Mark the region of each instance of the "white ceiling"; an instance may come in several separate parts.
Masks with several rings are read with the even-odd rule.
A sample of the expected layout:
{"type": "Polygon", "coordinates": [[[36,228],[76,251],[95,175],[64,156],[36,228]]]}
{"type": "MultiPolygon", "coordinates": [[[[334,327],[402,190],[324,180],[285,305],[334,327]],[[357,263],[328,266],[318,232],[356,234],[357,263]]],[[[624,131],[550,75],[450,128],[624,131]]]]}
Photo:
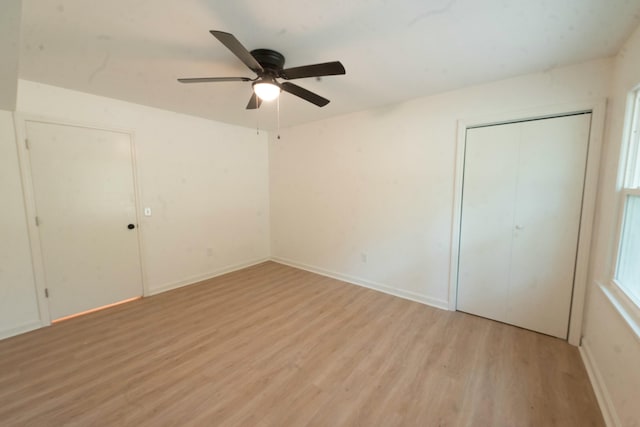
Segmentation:
{"type": "Polygon", "coordinates": [[[332,101],[322,109],[286,93],[281,98],[281,126],[293,125],[476,84],[592,59],[614,55],[640,20],[640,0],[274,0],[270,1],[228,0],[23,0],[20,69],[21,78],[245,126],[275,127],[275,105],[264,104],[259,112],[244,110],[252,91],[250,83],[177,84],[176,77],[229,76],[255,76],[229,51],[208,32],[212,29],[232,32],[248,49],[271,48],[285,55],[289,67],[340,59],[347,71],[347,75],[294,81],[332,101]]]}
{"type": "Polygon", "coordinates": [[[2,58],[0,61],[0,109],[11,111],[15,109],[16,103],[18,71],[20,23],[21,5],[21,0],[3,0],[0,16],[0,54],[2,58]]]}

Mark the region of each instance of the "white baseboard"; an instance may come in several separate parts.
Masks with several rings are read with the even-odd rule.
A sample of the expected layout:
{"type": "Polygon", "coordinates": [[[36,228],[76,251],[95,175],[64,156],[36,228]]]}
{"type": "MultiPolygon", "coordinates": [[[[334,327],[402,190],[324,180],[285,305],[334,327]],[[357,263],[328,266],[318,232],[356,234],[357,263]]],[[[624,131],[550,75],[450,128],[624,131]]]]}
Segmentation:
{"type": "Polygon", "coordinates": [[[593,388],[606,425],[609,427],[618,427],[622,426],[619,420],[609,393],[605,383],[594,359],[587,339],[583,337],[579,350],[593,388]]]}
{"type": "Polygon", "coordinates": [[[270,258],[266,257],[224,267],[209,273],[190,277],[179,281],[161,285],[161,286],[150,289],[145,296],[150,296],[193,284],[235,271],[250,267],[270,260],[270,258]]]}
{"type": "Polygon", "coordinates": [[[448,301],[435,298],[396,288],[364,279],[340,273],[309,265],[288,259],[279,257],[271,257],[272,261],[328,277],[388,294],[444,310],[448,310],[448,301]]]}
{"type": "Polygon", "coordinates": [[[24,333],[37,329],[44,326],[39,319],[35,321],[32,321],[16,326],[6,329],[0,330],[0,339],[4,339],[7,338],[24,333]]]}

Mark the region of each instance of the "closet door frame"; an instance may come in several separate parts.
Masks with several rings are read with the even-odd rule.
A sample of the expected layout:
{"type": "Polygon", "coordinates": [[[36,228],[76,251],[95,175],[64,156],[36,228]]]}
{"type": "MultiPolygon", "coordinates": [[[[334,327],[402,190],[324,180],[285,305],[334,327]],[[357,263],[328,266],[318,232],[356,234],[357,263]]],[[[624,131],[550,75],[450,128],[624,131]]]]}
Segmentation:
{"type": "Polygon", "coordinates": [[[460,235],[464,161],[464,155],[466,147],[466,133],[469,128],[518,122],[535,119],[549,118],[580,113],[592,113],[589,138],[582,210],[580,224],[569,326],[568,343],[578,347],[581,341],[586,290],[588,281],[590,252],[594,218],[600,160],[605,118],[606,100],[601,99],[587,102],[546,106],[524,111],[511,112],[459,119],[457,125],[457,136],[454,187],[454,198],[452,216],[450,270],[449,277],[449,310],[455,311],[457,305],[458,270],[460,247],[460,235]]]}

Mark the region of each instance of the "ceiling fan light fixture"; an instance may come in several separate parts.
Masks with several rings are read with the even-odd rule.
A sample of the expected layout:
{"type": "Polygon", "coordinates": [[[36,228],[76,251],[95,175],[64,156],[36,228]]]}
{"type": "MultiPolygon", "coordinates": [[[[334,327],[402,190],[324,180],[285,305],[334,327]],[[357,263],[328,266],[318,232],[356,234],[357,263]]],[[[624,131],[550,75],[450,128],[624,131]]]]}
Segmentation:
{"type": "Polygon", "coordinates": [[[264,79],[257,82],[253,83],[253,89],[255,93],[261,100],[266,101],[271,101],[276,99],[279,95],[281,90],[279,86],[274,82],[264,79]]]}

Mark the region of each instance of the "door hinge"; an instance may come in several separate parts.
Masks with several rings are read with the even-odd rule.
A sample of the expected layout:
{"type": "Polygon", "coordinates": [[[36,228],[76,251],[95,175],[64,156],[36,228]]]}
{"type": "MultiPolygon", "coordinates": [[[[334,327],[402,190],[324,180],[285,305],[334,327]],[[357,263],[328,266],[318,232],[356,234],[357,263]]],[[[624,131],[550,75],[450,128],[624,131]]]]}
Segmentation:
{"type": "Polygon", "coordinates": [[[48,298],[49,296],[48,288],[45,288],[45,292],[43,293],[45,293],[45,297],[48,298]]]}
{"type": "Polygon", "coordinates": [[[39,220],[38,216],[35,216],[35,225],[38,226],[39,226],[39,220]]]}
{"type": "Polygon", "coordinates": [[[28,151],[30,148],[29,144],[29,140],[27,139],[25,139],[25,146],[28,151]]]}

